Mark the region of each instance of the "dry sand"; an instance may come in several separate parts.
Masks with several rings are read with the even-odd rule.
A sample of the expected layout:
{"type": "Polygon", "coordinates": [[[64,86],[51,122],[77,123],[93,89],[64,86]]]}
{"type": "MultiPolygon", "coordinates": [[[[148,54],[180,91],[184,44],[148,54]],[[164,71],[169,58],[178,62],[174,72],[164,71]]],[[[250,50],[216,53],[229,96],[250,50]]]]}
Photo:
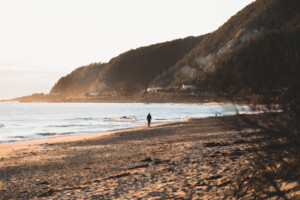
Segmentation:
{"type": "Polygon", "coordinates": [[[158,124],[150,128],[145,127],[103,133],[89,134],[36,141],[23,142],[12,144],[0,144],[0,199],[224,199],[233,199],[228,194],[239,170],[247,164],[257,149],[256,139],[260,137],[258,130],[242,122],[239,117],[215,117],[197,120],[158,124]]]}

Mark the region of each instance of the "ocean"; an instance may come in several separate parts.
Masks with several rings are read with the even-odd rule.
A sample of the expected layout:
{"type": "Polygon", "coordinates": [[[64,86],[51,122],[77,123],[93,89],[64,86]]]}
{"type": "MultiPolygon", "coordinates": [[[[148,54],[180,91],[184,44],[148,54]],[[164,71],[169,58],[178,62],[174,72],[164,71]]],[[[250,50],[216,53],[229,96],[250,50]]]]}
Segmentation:
{"type": "Polygon", "coordinates": [[[136,103],[31,103],[9,102],[0,102],[0,143],[9,143],[13,142],[33,140],[79,134],[100,132],[128,128],[137,126],[146,125],[146,117],[149,112],[152,116],[152,123],[184,120],[190,118],[202,118],[210,116],[232,115],[236,113],[236,109],[241,113],[248,113],[252,110],[247,106],[237,106],[235,107],[231,104],[222,105],[202,104],[182,104],[156,103],[152,104],[136,103]]]}

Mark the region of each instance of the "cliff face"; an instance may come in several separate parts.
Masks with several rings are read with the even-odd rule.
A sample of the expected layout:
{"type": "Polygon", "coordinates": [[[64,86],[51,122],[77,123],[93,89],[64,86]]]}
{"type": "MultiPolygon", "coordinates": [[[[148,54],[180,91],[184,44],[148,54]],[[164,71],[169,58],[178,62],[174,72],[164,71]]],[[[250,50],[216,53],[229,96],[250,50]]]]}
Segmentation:
{"type": "Polygon", "coordinates": [[[201,41],[201,37],[188,37],[188,38],[176,40],[164,43],[144,47],[129,51],[113,59],[109,62],[110,68],[108,69],[104,79],[106,83],[115,88],[124,87],[122,86],[131,85],[139,89],[143,89],[148,87],[149,83],[153,81],[153,79],[166,70],[175,65],[177,61],[181,59],[192,49],[201,41]]]}
{"type": "Polygon", "coordinates": [[[100,93],[113,90],[119,91],[120,89],[129,88],[136,91],[147,88],[150,82],[160,74],[176,64],[176,62],[182,58],[201,41],[201,37],[188,37],[186,38],[152,45],[128,51],[110,60],[109,63],[96,63],[78,68],[68,75],[60,79],[51,90],[50,94],[73,95],[77,95],[88,92],[96,92],[100,93]]]}
{"type": "MultiPolygon", "coordinates": [[[[268,84],[265,77],[274,77],[268,81],[277,79],[281,72],[286,76],[291,74],[290,66],[297,66],[299,51],[300,5],[300,0],[258,0],[240,11],[216,31],[199,37],[190,37],[131,50],[112,59],[107,63],[98,63],[76,69],[70,74],[60,79],[51,90],[51,94],[77,95],[87,92],[93,92],[104,93],[108,91],[129,91],[133,94],[150,86],[160,86],[166,88],[175,87],[182,83],[191,84],[202,90],[210,90],[218,92],[229,88],[240,92],[246,88],[253,91],[262,93],[257,87],[266,88],[268,84]],[[268,74],[261,77],[255,74],[268,74]]],[[[281,80],[280,83],[288,84],[281,80]]]]}
{"type": "MultiPolygon", "coordinates": [[[[206,76],[221,68],[222,68],[222,62],[225,58],[228,59],[228,54],[239,51],[241,46],[252,42],[258,39],[261,42],[262,46],[265,41],[257,38],[264,38],[271,33],[284,34],[297,31],[300,25],[300,2],[296,0],[290,0],[286,1],[282,0],[257,0],[257,1],[249,5],[232,17],[222,26],[217,30],[203,37],[202,41],[182,59],[171,68],[168,73],[162,74],[155,79],[152,83],[154,85],[158,84],[166,86],[170,86],[183,83],[189,83],[198,85],[198,87],[207,87],[201,80],[206,79],[206,76]],[[186,68],[190,73],[186,73],[186,68]]],[[[272,54],[264,56],[272,58],[272,54]]],[[[235,60],[232,64],[237,64],[238,60],[235,60]]],[[[250,49],[254,52],[260,49],[250,49]]]]}

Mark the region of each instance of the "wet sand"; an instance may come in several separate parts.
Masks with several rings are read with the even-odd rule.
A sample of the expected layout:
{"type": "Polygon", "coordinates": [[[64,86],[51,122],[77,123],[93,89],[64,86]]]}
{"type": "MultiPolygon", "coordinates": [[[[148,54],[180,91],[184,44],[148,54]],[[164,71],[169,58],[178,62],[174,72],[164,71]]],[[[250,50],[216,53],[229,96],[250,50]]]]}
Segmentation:
{"type": "MultiPolygon", "coordinates": [[[[36,141],[0,145],[0,199],[223,199],[231,199],[230,190],[239,170],[246,165],[257,150],[258,146],[255,141],[261,137],[260,130],[244,122],[243,117],[237,116],[229,117],[214,117],[196,120],[159,124],[150,128],[142,127],[105,133],[89,134],[36,141]]],[[[248,115],[248,119],[255,118],[259,115],[248,115]]]]}

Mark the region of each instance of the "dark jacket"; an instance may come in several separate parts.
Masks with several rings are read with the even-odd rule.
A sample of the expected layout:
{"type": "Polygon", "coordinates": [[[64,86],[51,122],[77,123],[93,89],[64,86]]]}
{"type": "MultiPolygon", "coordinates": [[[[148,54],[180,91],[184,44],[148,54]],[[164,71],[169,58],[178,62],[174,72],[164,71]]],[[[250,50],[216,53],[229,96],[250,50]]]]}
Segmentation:
{"type": "Polygon", "coordinates": [[[150,114],[148,114],[147,119],[149,121],[151,121],[152,118],[150,114]]]}

